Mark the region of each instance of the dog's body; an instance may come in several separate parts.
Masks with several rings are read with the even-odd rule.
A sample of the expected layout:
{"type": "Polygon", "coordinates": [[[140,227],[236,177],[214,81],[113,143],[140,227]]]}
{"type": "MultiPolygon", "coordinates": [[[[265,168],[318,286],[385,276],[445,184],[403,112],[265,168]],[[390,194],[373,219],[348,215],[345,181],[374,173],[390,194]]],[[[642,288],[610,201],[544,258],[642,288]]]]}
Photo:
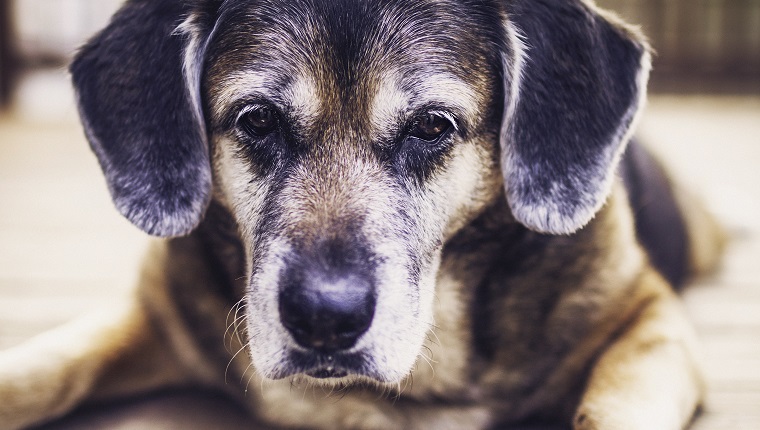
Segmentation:
{"type": "Polygon", "coordinates": [[[0,428],[19,428],[63,415],[77,406],[169,387],[198,385],[222,391],[248,405],[260,426],[329,429],[476,429],[535,421],[592,429],[679,429],[689,422],[703,394],[693,335],[667,279],[675,283],[714,262],[719,244],[712,226],[699,210],[683,212],[688,203],[640,146],[631,146],[616,180],[617,166],[643,99],[648,68],[647,46],[634,31],[582,1],[347,1],[343,2],[134,0],[127,3],[108,28],[81,50],[72,68],[85,130],[104,170],[117,207],[127,218],[153,235],[178,237],[157,243],[149,255],[134,303],[100,321],[86,320],[0,355],[0,428]]]}

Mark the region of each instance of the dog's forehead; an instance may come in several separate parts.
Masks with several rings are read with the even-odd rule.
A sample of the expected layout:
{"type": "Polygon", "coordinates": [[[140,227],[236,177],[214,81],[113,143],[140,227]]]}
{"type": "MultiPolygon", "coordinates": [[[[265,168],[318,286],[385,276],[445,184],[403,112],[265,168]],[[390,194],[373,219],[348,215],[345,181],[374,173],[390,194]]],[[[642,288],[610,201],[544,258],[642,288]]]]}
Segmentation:
{"type": "Polygon", "coordinates": [[[456,101],[464,114],[476,111],[485,81],[492,78],[500,32],[499,11],[484,6],[487,2],[476,2],[481,7],[466,6],[454,0],[390,0],[375,2],[360,0],[321,1],[317,0],[228,1],[221,11],[216,31],[210,45],[206,76],[207,87],[215,90],[209,97],[212,115],[241,98],[250,97],[249,90],[268,100],[302,112],[304,116],[327,107],[360,111],[374,108],[376,117],[414,101],[431,104],[447,100],[456,101]]]}

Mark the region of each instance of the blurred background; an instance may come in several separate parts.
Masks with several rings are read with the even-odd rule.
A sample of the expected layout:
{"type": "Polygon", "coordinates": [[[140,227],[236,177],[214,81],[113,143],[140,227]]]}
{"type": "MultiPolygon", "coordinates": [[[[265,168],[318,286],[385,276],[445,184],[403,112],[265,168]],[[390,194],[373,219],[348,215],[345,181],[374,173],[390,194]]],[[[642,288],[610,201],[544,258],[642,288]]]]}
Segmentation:
{"type": "MultiPolygon", "coordinates": [[[[657,52],[651,87],[654,91],[689,93],[701,92],[720,93],[760,93],[760,0],[598,0],[599,5],[617,12],[629,22],[639,24],[651,40],[657,52]]],[[[71,53],[84,39],[102,26],[121,2],[120,0],[0,0],[0,97],[7,103],[10,99],[15,84],[24,80],[24,72],[42,67],[55,67],[65,64],[71,53]]]]}
{"type": "Polygon", "coordinates": [[[650,88],[656,92],[671,92],[694,93],[700,92],[741,94],[750,92],[756,94],[760,93],[760,1],[756,0],[598,0],[599,5],[618,12],[626,21],[640,25],[655,47],[654,71],[650,88]]]}
{"type": "MultiPolygon", "coordinates": [[[[697,192],[724,223],[732,239],[723,268],[713,276],[699,281],[685,293],[686,303],[704,345],[710,391],[706,412],[694,427],[699,430],[757,430],[760,424],[760,0],[598,0],[599,5],[617,12],[629,22],[640,25],[656,50],[649,100],[638,134],[660,156],[682,182],[697,192]]],[[[117,215],[112,206],[95,158],[91,154],[80,128],[65,67],[78,45],[105,24],[120,0],[0,0],[0,349],[14,346],[31,336],[128,293],[148,238],[117,215]]]]}

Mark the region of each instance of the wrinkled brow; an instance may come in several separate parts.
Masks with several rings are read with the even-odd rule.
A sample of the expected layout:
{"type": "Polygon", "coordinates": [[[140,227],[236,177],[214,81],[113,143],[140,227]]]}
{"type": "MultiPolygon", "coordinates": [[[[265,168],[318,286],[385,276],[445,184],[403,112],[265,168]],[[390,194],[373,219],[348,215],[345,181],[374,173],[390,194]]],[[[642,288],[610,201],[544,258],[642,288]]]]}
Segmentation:
{"type": "Polygon", "coordinates": [[[432,72],[411,77],[405,76],[399,71],[394,70],[384,74],[379,80],[371,97],[372,101],[369,110],[369,118],[372,126],[376,133],[381,135],[385,132],[392,132],[395,124],[406,116],[425,110],[440,111],[453,116],[455,127],[465,129],[477,121],[482,101],[482,95],[478,93],[472,85],[456,75],[444,72],[432,72]]]}

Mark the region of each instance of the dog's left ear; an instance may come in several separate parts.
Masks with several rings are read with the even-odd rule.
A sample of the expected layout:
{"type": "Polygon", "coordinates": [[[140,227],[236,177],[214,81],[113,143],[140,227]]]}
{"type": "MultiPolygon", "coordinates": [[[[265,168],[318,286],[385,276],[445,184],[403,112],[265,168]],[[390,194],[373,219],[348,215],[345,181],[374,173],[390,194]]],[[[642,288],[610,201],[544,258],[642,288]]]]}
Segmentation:
{"type": "Polygon", "coordinates": [[[502,165],[508,202],[516,219],[529,228],[543,233],[568,234],[576,231],[590,221],[608,197],[618,161],[631,132],[632,123],[643,103],[650,65],[648,46],[641,36],[613,18],[604,16],[588,2],[581,0],[508,0],[506,12],[507,48],[504,55],[505,103],[501,135],[502,165]]]}
{"type": "Polygon", "coordinates": [[[211,173],[205,124],[201,107],[199,85],[204,41],[198,33],[189,30],[200,29],[203,16],[193,9],[194,2],[173,0],[129,0],[114,16],[108,26],[81,49],[71,66],[72,79],[77,93],[80,114],[90,145],[98,157],[116,208],[135,225],[152,235],[167,237],[183,235],[193,230],[203,217],[210,198],[211,186],[211,173]]]}

